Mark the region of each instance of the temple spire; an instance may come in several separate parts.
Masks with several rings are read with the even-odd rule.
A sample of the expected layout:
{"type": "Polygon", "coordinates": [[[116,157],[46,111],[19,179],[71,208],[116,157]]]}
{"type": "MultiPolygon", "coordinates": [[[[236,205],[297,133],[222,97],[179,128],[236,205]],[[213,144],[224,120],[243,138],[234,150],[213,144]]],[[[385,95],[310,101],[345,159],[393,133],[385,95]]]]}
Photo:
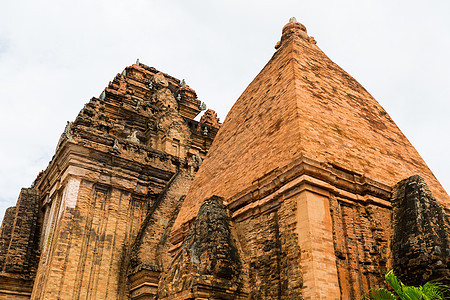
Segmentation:
{"type": "Polygon", "coordinates": [[[282,167],[287,166],[300,157],[308,157],[315,160],[344,166],[348,169],[391,185],[413,174],[420,174],[425,180],[436,197],[444,203],[450,203],[450,199],[417,152],[379,104],[359,83],[328,58],[308,35],[304,25],[291,18],[290,22],[283,27],[281,40],[277,51],[236,102],[228,114],[214,142],[193,183],[174,226],[175,230],[180,226],[194,218],[201,201],[213,195],[221,196],[228,200],[248,188],[262,176],[282,167]],[[394,170],[391,165],[397,166],[394,170]]]}
{"type": "Polygon", "coordinates": [[[282,31],[281,44],[286,40],[293,36],[299,37],[306,40],[309,40],[309,36],[308,36],[306,28],[304,25],[297,21],[295,17],[291,17],[293,18],[290,18],[288,23],[283,27],[282,31]]]}

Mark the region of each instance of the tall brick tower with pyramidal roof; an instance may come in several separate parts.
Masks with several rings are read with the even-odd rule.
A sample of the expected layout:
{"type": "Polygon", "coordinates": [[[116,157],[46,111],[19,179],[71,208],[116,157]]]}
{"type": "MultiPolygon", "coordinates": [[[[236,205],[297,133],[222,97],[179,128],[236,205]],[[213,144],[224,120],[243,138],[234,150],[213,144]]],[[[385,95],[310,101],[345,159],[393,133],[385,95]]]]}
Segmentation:
{"type": "Polygon", "coordinates": [[[302,25],[293,18],[284,27],[274,55],[239,98],[221,125],[213,110],[207,110],[198,122],[193,119],[203,108],[194,90],[178,79],[138,62],[119,73],[98,98],[92,98],[73,122],[68,122],[49,166],[39,174],[33,186],[22,190],[16,205],[7,210],[0,231],[0,299],[345,299],[358,299],[370,289],[385,286],[383,275],[391,268],[407,283],[417,285],[434,279],[450,284],[450,198],[414,148],[379,104],[361,85],[327,57],[302,25]]]}
{"type": "Polygon", "coordinates": [[[293,19],[283,28],[281,39],[272,58],[241,95],[230,111],[192,185],[175,223],[172,235],[173,244],[180,244],[186,232],[195,218],[202,201],[213,195],[223,197],[235,223],[250,274],[250,279],[259,289],[259,295],[266,299],[279,297],[289,299],[302,295],[304,299],[357,299],[364,291],[382,284],[383,273],[390,267],[389,237],[391,233],[391,190],[398,181],[418,173],[425,181],[439,202],[449,210],[450,198],[418,153],[380,105],[359,83],[333,62],[319,49],[314,38],[308,36],[305,26],[293,19]]]}

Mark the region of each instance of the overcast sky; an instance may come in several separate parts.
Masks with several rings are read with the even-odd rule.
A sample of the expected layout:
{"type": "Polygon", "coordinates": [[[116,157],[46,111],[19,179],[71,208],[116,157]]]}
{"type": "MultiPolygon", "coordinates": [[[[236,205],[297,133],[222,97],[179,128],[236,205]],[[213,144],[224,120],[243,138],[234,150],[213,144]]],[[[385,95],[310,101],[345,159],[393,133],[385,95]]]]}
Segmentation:
{"type": "Polygon", "coordinates": [[[382,105],[419,152],[446,190],[450,190],[450,49],[450,1],[366,1],[362,0],[342,1],[176,1],[128,0],[124,1],[2,0],[0,8],[0,220],[6,208],[15,204],[21,187],[29,187],[39,171],[46,168],[67,121],[72,121],[86,102],[93,96],[97,96],[114,76],[139,58],[141,62],[187,82],[197,93],[199,98],[218,113],[222,121],[235,101],[274,53],[274,46],[281,36],[281,29],[293,15],[307,27],[309,35],[314,36],[318,45],[328,56],[362,84],[382,105]]]}

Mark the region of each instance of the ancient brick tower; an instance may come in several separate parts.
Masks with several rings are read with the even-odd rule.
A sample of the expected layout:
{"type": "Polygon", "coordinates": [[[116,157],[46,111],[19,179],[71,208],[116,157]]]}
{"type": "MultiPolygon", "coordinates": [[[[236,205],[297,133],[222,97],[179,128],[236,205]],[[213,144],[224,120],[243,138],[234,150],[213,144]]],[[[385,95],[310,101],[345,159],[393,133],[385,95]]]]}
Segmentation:
{"type": "Polygon", "coordinates": [[[172,225],[179,205],[180,197],[170,202],[169,196],[186,194],[193,176],[201,163],[219,127],[217,116],[209,109],[199,122],[192,120],[202,109],[194,90],[179,80],[137,62],[116,76],[99,98],[93,98],[83,108],[74,122],[68,123],[60,139],[54,156],[47,169],[39,174],[32,188],[22,190],[16,206],[7,210],[0,234],[0,299],[7,297],[20,299],[60,299],[124,299],[128,293],[126,268],[122,267],[130,255],[132,245],[148,212],[164,206],[158,220],[159,226],[154,230],[159,234],[172,225]]]}
{"type": "Polygon", "coordinates": [[[391,232],[391,190],[397,182],[417,173],[424,179],[439,202],[450,210],[450,198],[417,152],[379,104],[360,84],[334,63],[319,49],[302,24],[293,20],[283,28],[281,40],[277,45],[275,54],[235,103],[216,137],[207,157],[195,178],[173,228],[172,243],[180,246],[203,201],[213,195],[222,197],[230,211],[241,253],[243,286],[254,297],[293,299],[359,299],[362,292],[382,284],[384,271],[392,266],[389,239],[391,232]]]}
{"type": "Polygon", "coordinates": [[[367,289],[383,286],[383,274],[392,266],[411,280],[450,279],[449,216],[450,198],[413,147],[373,97],[357,82],[322,53],[303,25],[292,19],[284,28],[274,56],[236,102],[221,126],[214,111],[207,110],[198,123],[192,119],[202,110],[195,92],[177,79],[139,63],[134,64],[116,77],[99,97],[86,104],[74,122],[68,123],[50,165],[37,178],[33,188],[22,189],[16,206],[7,210],[0,233],[0,299],[156,299],[317,299],[358,299],[367,289]]]}

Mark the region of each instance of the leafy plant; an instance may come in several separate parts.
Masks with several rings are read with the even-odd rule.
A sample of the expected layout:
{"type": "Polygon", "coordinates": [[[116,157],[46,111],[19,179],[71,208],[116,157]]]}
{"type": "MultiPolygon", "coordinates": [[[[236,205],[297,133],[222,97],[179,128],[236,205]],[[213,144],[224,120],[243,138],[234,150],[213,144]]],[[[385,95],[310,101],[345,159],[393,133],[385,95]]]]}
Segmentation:
{"type": "Polygon", "coordinates": [[[390,285],[390,287],[394,290],[395,294],[383,288],[376,289],[372,289],[362,296],[362,299],[369,300],[394,300],[398,299],[405,300],[433,300],[448,299],[449,294],[450,290],[448,286],[437,282],[428,282],[422,286],[417,287],[415,286],[407,286],[402,283],[395,275],[391,269],[385,275],[386,282],[390,285]]]}

